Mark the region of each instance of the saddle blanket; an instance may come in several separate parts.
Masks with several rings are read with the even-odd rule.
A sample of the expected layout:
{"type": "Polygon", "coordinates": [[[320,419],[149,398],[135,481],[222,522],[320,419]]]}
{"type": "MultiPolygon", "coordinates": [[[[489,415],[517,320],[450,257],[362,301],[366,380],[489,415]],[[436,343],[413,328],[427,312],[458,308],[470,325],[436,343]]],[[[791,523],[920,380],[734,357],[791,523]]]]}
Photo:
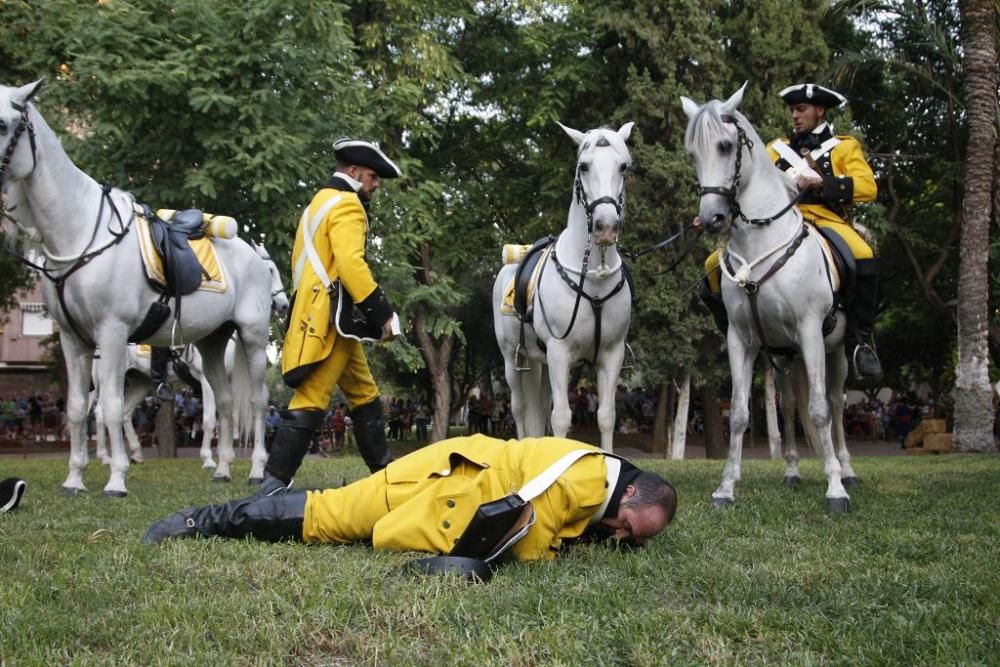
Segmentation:
{"type": "MultiPolygon", "coordinates": [[[[187,241],[195,253],[204,271],[199,289],[208,291],[225,292],[227,288],[227,284],[217,250],[209,237],[205,236],[201,238],[187,241]]],[[[167,281],[163,266],[163,261],[157,252],[150,229],[148,220],[141,216],[136,216],[136,223],[142,260],[147,277],[152,281],[165,288],[167,281]]]]}
{"type": "Polygon", "coordinates": [[[829,269],[833,292],[839,292],[842,284],[842,278],[840,274],[840,269],[837,262],[834,258],[834,250],[828,240],[817,230],[815,226],[810,224],[807,228],[810,234],[816,238],[820,243],[821,248],[824,254],[824,258],[829,269]]]}
{"type": "MultiPolygon", "coordinates": [[[[549,254],[554,244],[544,249],[540,258],[533,270],[527,287],[526,302],[528,306],[528,314],[530,314],[536,283],[549,254]]],[[[504,288],[504,296],[499,310],[502,315],[514,316],[518,314],[515,309],[516,271],[504,288]]],[[[508,246],[504,247],[504,253],[505,264],[508,257],[508,246]]],[[[526,250],[522,250],[517,257],[518,261],[523,256],[526,250]]],[[[530,249],[531,246],[510,246],[516,248],[530,249]]]]}
{"type": "MultiPolygon", "coordinates": [[[[140,357],[151,357],[153,346],[148,344],[136,344],[136,354],[140,357]]],[[[187,346],[174,346],[169,349],[175,352],[179,352],[184,350],[187,346]]]]}

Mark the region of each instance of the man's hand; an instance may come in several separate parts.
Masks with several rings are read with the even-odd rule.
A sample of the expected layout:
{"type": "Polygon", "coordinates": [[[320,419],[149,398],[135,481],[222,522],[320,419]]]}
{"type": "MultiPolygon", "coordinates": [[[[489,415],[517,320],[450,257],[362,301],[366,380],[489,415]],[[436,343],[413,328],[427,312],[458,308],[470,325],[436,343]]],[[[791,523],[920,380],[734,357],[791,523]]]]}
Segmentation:
{"type": "Polygon", "coordinates": [[[694,230],[700,230],[703,226],[702,222],[699,216],[695,216],[692,221],[691,226],[694,230]]]}
{"type": "MultiPolygon", "coordinates": [[[[796,178],[796,185],[800,191],[808,189],[821,190],[823,182],[821,176],[808,176],[799,174],[796,178]]],[[[812,170],[818,174],[820,170],[811,154],[805,156],[805,161],[812,170]]]]}
{"type": "Polygon", "coordinates": [[[383,342],[390,342],[396,339],[400,334],[399,326],[400,327],[398,316],[394,313],[392,317],[391,317],[383,323],[383,334],[381,340],[383,342]]]}

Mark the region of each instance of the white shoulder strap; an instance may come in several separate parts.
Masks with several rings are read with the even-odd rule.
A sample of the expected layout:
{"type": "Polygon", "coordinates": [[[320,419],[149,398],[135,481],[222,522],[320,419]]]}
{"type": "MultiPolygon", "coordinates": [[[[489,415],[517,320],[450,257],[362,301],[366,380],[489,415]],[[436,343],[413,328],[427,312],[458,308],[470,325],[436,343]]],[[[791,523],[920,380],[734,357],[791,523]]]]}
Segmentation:
{"type": "Polygon", "coordinates": [[[604,452],[593,450],[584,450],[580,449],[569,452],[536,477],[523,485],[517,494],[523,501],[527,502],[540,495],[546,490],[570,467],[578,460],[586,455],[597,454],[604,454],[604,452]]]}
{"type": "Polygon", "coordinates": [[[813,150],[810,154],[813,159],[816,160],[841,142],[842,140],[835,136],[833,136],[821,144],[817,149],[813,150]]]}
{"type": "Polygon", "coordinates": [[[819,175],[810,167],[806,161],[791,148],[789,144],[779,139],[771,144],[772,148],[778,153],[781,158],[788,162],[791,167],[789,171],[793,176],[798,175],[804,175],[818,177],[819,175]]]}
{"type": "Polygon", "coordinates": [[[307,223],[308,206],[304,212],[300,221],[300,226],[306,225],[303,231],[303,253],[299,258],[294,269],[293,282],[293,292],[297,290],[305,264],[306,258],[310,263],[314,272],[328,290],[331,282],[323,264],[318,255],[313,242],[313,237],[322,221],[332,207],[341,201],[342,195],[335,195],[328,200],[307,223]]]}

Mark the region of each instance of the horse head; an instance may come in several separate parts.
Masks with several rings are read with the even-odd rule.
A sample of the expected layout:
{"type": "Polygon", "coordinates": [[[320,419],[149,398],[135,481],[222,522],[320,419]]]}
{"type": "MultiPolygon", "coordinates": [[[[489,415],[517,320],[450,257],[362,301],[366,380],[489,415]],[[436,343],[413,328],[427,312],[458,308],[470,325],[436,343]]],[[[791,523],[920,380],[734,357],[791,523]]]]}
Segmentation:
{"type": "Polygon", "coordinates": [[[745,84],[726,101],[712,100],[701,106],[685,96],[681,97],[683,108],[689,120],[685,135],[685,149],[691,156],[695,164],[700,200],[699,217],[708,231],[717,233],[726,231],[740,211],[737,201],[741,186],[748,182],[748,174],[744,172],[744,159],[751,159],[754,142],[749,137],[757,134],[737,109],[742,100],[747,84],[745,84]]]}
{"type": "Polygon", "coordinates": [[[250,245],[265,263],[269,272],[271,279],[272,316],[280,318],[285,316],[290,306],[288,298],[285,292],[279,270],[267,251],[264,246],[251,240],[250,245]]]}
{"type": "Polygon", "coordinates": [[[26,178],[33,170],[37,161],[35,132],[29,116],[30,101],[42,86],[43,78],[30,84],[15,88],[0,86],[0,184],[10,180],[20,180],[26,178]],[[26,134],[29,141],[19,141],[26,134]]]}
{"type": "Polygon", "coordinates": [[[616,244],[624,216],[625,192],[625,174],[631,165],[631,158],[626,143],[634,123],[628,122],[616,131],[606,128],[593,129],[585,133],[559,124],[578,146],[578,155],[574,187],[574,202],[582,207],[587,217],[588,231],[596,245],[607,246],[616,244]]]}

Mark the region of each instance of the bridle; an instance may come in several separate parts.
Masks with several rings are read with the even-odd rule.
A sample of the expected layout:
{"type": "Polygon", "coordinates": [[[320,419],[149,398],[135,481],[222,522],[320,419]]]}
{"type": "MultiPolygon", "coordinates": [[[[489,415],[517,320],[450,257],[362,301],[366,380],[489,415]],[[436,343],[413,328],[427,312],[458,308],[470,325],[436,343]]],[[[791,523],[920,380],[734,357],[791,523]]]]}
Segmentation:
{"type": "Polygon", "coordinates": [[[781,217],[794,207],[808,190],[801,190],[798,195],[776,214],[765,218],[748,218],[743,212],[739,204],[738,199],[740,188],[743,147],[746,147],[749,156],[754,143],[747,135],[745,130],[734,116],[726,114],[721,116],[723,122],[732,124],[736,127],[737,135],[735,164],[730,187],[718,186],[704,186],[699,183],[697,187],[698,196],[702,197],[708,194],[715,194],[724,197],[733,215],[738,217],[745,223],[756,226],[766,226],[781,217]]]}
{"type": "Polygon", "coordinates": [[[29,117],[29,108],[28,103],[38,89],[36,87],[29,95],[22,105],[11,101],[11,106],[20,113],[18,122],[14,129],[12,137],[0,161],[0,181],[1,181],[12,159],[21,135],[27,130],[33,159],[32,172],[37,165],[37,152],[36,137],[33,125],[29,117]]]}

